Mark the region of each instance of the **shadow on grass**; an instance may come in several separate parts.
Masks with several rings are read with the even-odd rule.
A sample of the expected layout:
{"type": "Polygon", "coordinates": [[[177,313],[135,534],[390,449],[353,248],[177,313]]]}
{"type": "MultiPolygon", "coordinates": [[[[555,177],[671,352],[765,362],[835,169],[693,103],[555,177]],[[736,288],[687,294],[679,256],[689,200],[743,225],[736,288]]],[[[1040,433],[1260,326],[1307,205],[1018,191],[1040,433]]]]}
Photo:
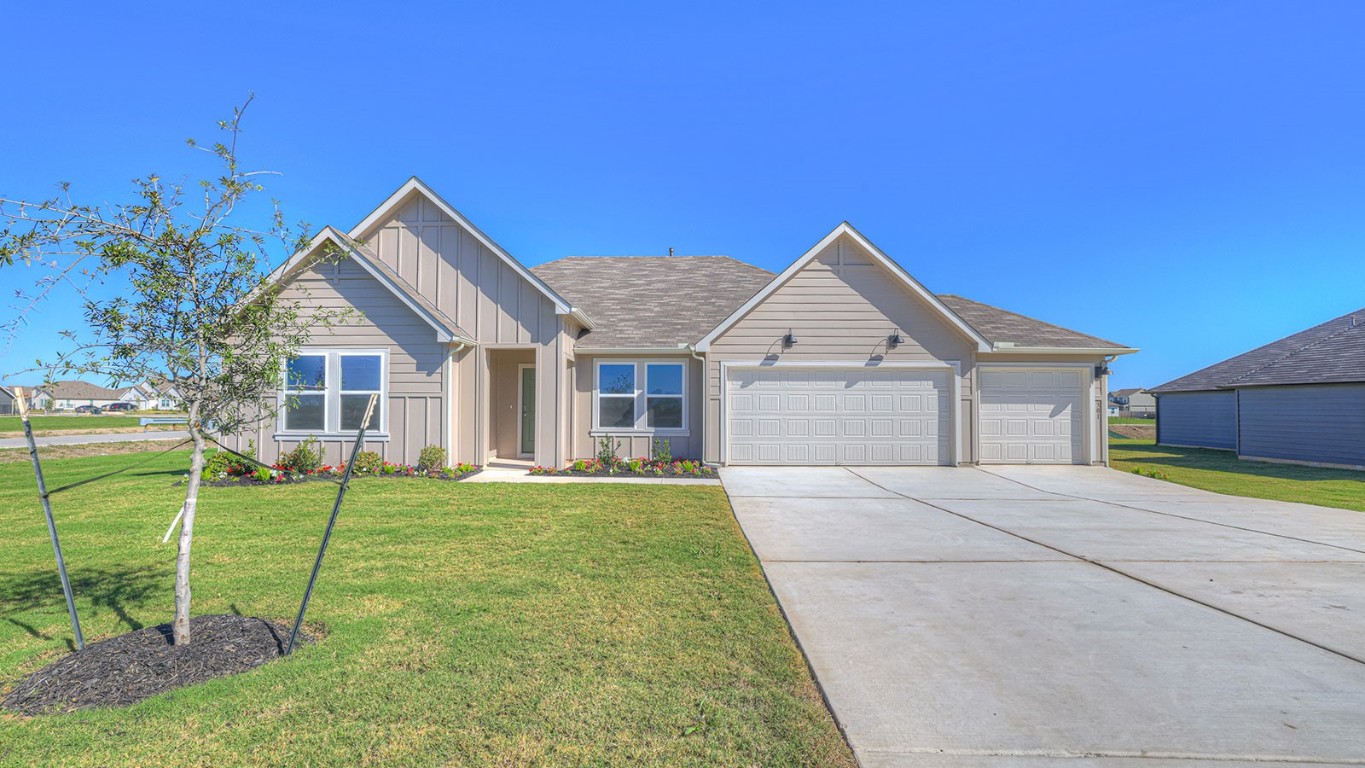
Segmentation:
{"type": "Polygon", "coordinates": [[[1140,463],[1172,467],[1218,471],[1268,478],[1299,481],[1356,481],[1365,486],[1365,473],[1354,471],[1257,461],[1237,458],[1232,452],[1208,449],[1159,446],[1149,442],[1112,443],[1113,459],[1120,462],[1140,463]]]}
{"type": "MultiPolygon", "coordinates": [[[[133,569],[80,568],[70,571],[72,591],[78,601],[89,601],[97,609],[109,609],[133,632],[146,626],[128,612],[147,603],[153,594],[167,593],[171,587],[162,574],[150,566],[133,569]]],[[[65,610],[64,597],[55,565],[50,569],[0,573],[0,618],[23,629],[33,636],[50,640],[35,628],[15,617],[26,612],[53,609],[65,610]]]]}

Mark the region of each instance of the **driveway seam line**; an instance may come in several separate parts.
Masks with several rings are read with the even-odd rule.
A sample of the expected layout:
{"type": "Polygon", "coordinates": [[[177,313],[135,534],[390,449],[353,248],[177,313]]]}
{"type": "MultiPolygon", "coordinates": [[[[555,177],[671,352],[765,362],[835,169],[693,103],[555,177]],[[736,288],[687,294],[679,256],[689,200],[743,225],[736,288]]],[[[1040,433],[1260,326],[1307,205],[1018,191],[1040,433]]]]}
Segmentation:
{"type": "MultiPolygon", "coordinates": [[[[1039,492],[1070,499],[1107,504],[1126,509],[1223,527],[1321,546],[1330,547],[1358,553],[1365,554],[1364,550],[1277,533],[1249,528],[1240,526],[1138,507],[1118,501],[1109,501],[1071,494],[1049,491],[1028,484],[1016,479],[976,467],[972,468],[989,475],[1039,492]]],[[[1227,494],[1214,494],[1222,497],[1227,494]]],[[[1254,498],[1252,497],[1233,497],[1237,498],[1254,498]]]]}
{"type": "Polygon", "coordinates": [[[1174,590],[1152,582],[1101,561],[1069,552],[1059,547],[1044,543],[972,517],[901,493],[885,487],[849,468],[844,467],[852,474],[877,487],[969,521],[1085,562],[1171,595],[1251,624],[1360,664],[1365,666],[1365,660],[1348,653],[1308,639],[1181,593],[1174,590]]]}

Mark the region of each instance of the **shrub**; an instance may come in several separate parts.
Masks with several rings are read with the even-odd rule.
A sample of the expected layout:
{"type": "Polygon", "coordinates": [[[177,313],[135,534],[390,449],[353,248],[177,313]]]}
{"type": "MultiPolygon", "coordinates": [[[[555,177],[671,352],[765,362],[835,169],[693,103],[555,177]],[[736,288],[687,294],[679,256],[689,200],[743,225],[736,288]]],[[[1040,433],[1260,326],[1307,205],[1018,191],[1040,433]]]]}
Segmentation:
{"type": "Polygon", "coordinates": [[[356,455],[354,465],[354,471],[358,473],[367,474],[372,474],[378,471],[383,462],[380,454],[374,451],[361,451],[356,455]]]}
{"type": "Polygon", "coordinates": [[[446,465],[447,457],[447,453],[445,449],[436,445],[427,445],[420,451],[417,465],[418,469],[424,472],[430,472],[438,470],[442,468],[446,465]]]}
{"type": "Polygon", "coordinates": [[[281,455],[279,464],[297,473],[308,474],[320,467],[322,463],[322,453],[318,445],[318,441],[314,436],[309,436],[290,451],[281,455]]]}
{"type": "Polygon", "coordinates": [[[576,459],[572,466],[574,471],[583,472],[588,469],[588,461],[584,459],[576,459]]]}
{"type": "Polygon", "coordinates": [[[398,469],[398,465],[387,463],[381,464],[381,473],[385,475],[393,475],[397,473],[398,469]]]}
{"type": "Polygon", "coordinates": [[[218,450],[209,456],[205,463],[203,471],[204,476],[212,478],[218,478],[231,473],[234,463],[232,455],[222,450],[218,450]]]}
{"type": "Polygon", "coordinates": [[[615,464],[617,457],[617,453],[620,447],[620,440],[615,440],[609,435],[603,435],[599,440],[596,455],[597,459],[607,466],[615,464]]]}
{"type": "Polygon", "coordinates": [[[260,467],[255,471],[254,476],[257,481],[262,482],[270,482],[274,477],[274,472],[264,467],[260,467]]]}
{"type": "Polygon", "coordinates": [[[672,459],[671,448],[670,442],[668,438],[654,438],[652,444],[652,456],[655,461],[665,464],[671,463],[672,459]]]}

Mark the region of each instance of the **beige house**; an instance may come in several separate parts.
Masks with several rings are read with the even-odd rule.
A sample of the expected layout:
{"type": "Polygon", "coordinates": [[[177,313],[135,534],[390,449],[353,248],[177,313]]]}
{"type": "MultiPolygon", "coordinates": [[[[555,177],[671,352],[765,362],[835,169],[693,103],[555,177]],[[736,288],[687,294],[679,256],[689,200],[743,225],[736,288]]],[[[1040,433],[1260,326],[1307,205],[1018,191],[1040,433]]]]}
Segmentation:
{"type": "Polygon", "coordinates": [[[934,295],[847,223],[839,225],[779,275],[724,257],[574,257],[528,269],[414,177],[348,233],[326,228],[272,278],[308,305],[358,310],[351,322],[319,331],[288,369],[289,390],[278,394],[281,414],[235,440],[253,439],[265,459],[315,435],[336,462],[347,448],[371,392],[380,394],[380,408],[366,440],[389,460],[411,463],[428,443],[447,447],[451,460],[481,464],[500,457],[558,466],[593,453],[600,437],[620,443],[620,455],[649,456],[654,439],[667,439],[673,455],[724,464],[841,464],[1102,463],[1106,462],[1106,363],[1134,349],[958,297],[934,295]],[[340,261],[319,259],[330,243],[346,254],[340,261]]]}

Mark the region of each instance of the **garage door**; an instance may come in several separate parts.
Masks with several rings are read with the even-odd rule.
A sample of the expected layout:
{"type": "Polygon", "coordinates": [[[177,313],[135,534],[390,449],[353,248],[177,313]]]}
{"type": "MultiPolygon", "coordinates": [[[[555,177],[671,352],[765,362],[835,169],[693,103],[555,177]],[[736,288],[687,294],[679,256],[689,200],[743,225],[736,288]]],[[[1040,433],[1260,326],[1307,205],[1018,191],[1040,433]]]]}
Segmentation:
{"type": "Polygon", "coordinates": [[[950,462],[949,372],[897,369],[877,370],[805,368],[731,369],[727,377],[728,464],[803,465],[941,464],[950,462]]]}
{"type": "Polygon", "coordinates": [[[1087,382],[1084,371],[1078,368],[1056,369],[982,368],[980,372],[980,442],[982,463],[1023,463],[1056,464],[1089,463],[1084,452],[1085,389],[1087,382]]]}

